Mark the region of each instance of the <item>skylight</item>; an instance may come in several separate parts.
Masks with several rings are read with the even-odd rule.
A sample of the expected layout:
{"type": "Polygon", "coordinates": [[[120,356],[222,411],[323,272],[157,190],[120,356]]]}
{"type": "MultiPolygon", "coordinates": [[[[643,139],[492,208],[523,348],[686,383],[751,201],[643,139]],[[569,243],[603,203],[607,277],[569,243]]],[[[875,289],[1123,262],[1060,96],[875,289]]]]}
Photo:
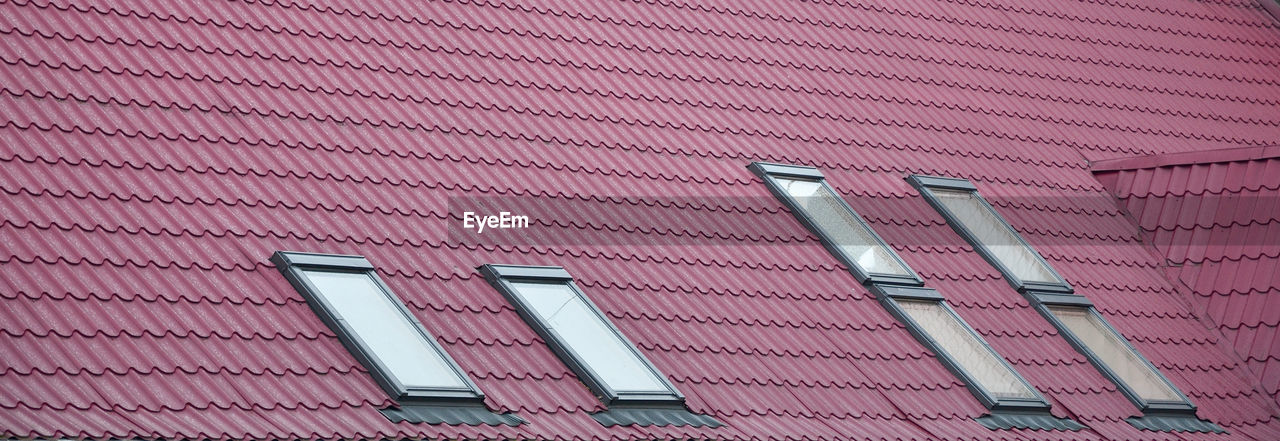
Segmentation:
{"type": "Polygon", "coordinates": [[[971,191],[966,191],[947,189],[936,189],[931,192],[957,221],[973,235],[976,242],[1022,281],[1056,283],[1061,282],[1033,250],[1020,240],[1012,228],[999,217],[993,210],[971,191]]]}
{"type": "Polygon", "coordinates": [[[304,299],[321,320],[334,331],[341,343],[368,371],[378,385],[396,401],[396,405],[377,410],[393,423],[403,422],[460,425],[521,425],[524,421],[516,415],[494,413],[485,408],[483,394],[405,305],[378,276],[372,264],[365,257],[341,255],[288,252],[275,252],[270,260],[304,299]]]}
{"type": "Polygon", "coordinates": [[[479,268],[482,275],[511,302],[524,321],[545,341],[550,348],[608,408],[590,415],[604,426],[661,425],[717,427],[724,424],[710,416],[694,414],[684,406],[684,397],[664,376],[608,319],[606,315],[579,289],[567,271],[560,267],[488,264],[479,268]]]}
{"type": "Polygon", "coordinates": [[[484,265],[480,270],[507,298],[527,322],[606,404],[631,401],[662,401],[681,403],[684,399],[665,378],[576,286],[567,272],[558,267],[540,267],[501,265],[484,265]]]}
{"type": "Polygon", "coordinates": [[[999,270],[1012,285],[1019,290],[1030,289],[1062,291],[1069,291],[1070,287],[1048,264],[977,192],[975,187],[966,180],[933,177],[913,176],[908,179],[921,193],[947,220],[952,227],[973,246],[975,250],[999,270]]]}
{"type": "Polygon", "coordinates": [[[337,320],[343,322],[353,334],[369,351],[391,378],[408,389],[470,390],[469,386],[458,371],[445,358],[439,347],[435,345],[425,333],[378,284],[371,273],[355,273],[315,270],[308,270],[302,272],[316,289],[316,294],[332,312],[337,320]]]}
{"type": "MultiPolygon", "coordinates": [[[[923,287],[924,282],[880,236],[839,195],[827,182],[823,174],[815,168],[781,164],[753,163],[749,168],[764,180],[772,194],[785,203],[800,222],[823,241],[824,247],[847,266],[857,279],[876,293],[876,298],[910,330],[913,336],[937,355],[939,360],[968,385],[972,393],[985,405],[994,410],[1015,410],[1037,413],[1036,419],[1044,424],[1036,427],[1076,430],[1082,426],[1072,421],[1058,419],[1045,412],[1051,406],[1017,372],[956,314],[937,291],[923,287]]],[[[1002,423],[985,422],[997,427],[1002,423]]]]}
{"type": "Polygon", "coordinates": [[[893,283],[911,285],[920,285],[921,281],[914,272],[826,182],[823,175],[814,168],[780,164],[753,163],[750,168],[765,181],[772,193],[786,204],[796,217],[814,233],[839,261],[845,264],[862,283],[893,283]]]}
{"type": "MultiPolygon", "coordinates": [[[[975,331],[957,315],[940,293],[930,288],[873,284],[869,286],[880,302],[896,317],[957,376],[964,380],[973,394],[989,409],[1001,411],[1038,412],[1039,427],[1066,430],[1077,430],[1083,426],[1073,421],[1057,418],[1048,413],[1049,403],[1001,356],[975,331]]],[[[996,422],[979,420],[985,424],[999,426],[996,422]]]]}
{"type": "Polygon", "coordinates": [[[372,265],[364,257],[356,256],[277,252],[271,259],[324,322],[333,329],[345,346],[362,362],[382,388],[396,400],[444,398],[466,398],[478,400],[484,396],[406,307],[377,276],[372,265]]]}
{"type": "Polygon", "coordinates": [[[1195,406],[1098,313],[1089,299],[1075,293],[1073,288],[980,196],[975,186],[967,180],[941,177],[912,176],[907,179],[929,202],[947,218],[949,224],[1005,276],[1059,332],[1146,415],[1128,420],[1136,427],[1161,430],[1222,432],[1222,428],[1194,416],[1195,406]]]}
{"type": "Polygon", "coordinates": [[[630,393],[644,393],[669,394],[670,389],[648,364],[604,319],[594,308],[587,304],[585,298],[564,283],[536,283],[525,282],[511,284],[514,294],[519,297],[521,304],[527,306],[530,313],[590,370],[608,388],[621,394],[630,393]]]}
{"type": "Polygon", "coordinates": [[[1186,400],[1139,354],[1091,308],[1060,305],[1049,305],[1048,310],[1104,365],[1139,397],[1148,402],[1182,402],[1186,400]]]}
{"type": "Polygon", "coordinates": [[[941,301],[902,300],[897,302],[903,310],[928,337],[936,342],[939,349],[956,362],[970,378],[986,391],[998,399],[1014,398],[1018,399],[1039,400],[1038,394],[997,354],[988,346],[941,301]]]}
{"type": "Polygon", "coordinates": [[[885,245],[881,243],[856,214],[822,181],[786,178],[776,178],[778,184],[814,222],[818,228],[832,243],[861,268],[869,274],[888,274],[904,276],[910,274],[904,265],[892,256],[885,245]]]}

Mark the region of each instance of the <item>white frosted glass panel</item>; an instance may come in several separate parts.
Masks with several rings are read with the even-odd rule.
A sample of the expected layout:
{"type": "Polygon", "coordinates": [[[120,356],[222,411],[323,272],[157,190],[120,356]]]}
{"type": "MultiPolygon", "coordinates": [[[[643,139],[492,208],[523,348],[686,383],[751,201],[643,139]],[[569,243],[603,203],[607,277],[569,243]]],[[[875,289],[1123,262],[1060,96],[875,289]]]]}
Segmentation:
{"type": "Polygon", "coordinates": [[[1050,306],[1049,310],[1111,370],[1127,385],[1146,401],[1183,401],[1172,387],[1142,361],[1141,356],[1123,341],[1123,337],[1112,331],[1095,312],[1088,308],[1060,306],[1050,306]]]}
{"type": "Polygon", "coordinates": [[[407,387],[444,388],[466,388],[464,381],[442,356],[424,337],[374,281],[370,274],[312,271],[302,271],[340,318],[354,331],[356,337],[368,347],[394,378],[407,387]]]}
{"type": "Polygon", "coordinates": [[[1000,360],[999,355],[985,345],[937,301],[913,301],[899,300],[898,303],[920,328],[941,346],[941,350],[958,363],[962,369],[977,381],[979,385],[997,398],[1022,398],[1033,399],[1037,396],[1018,376],[1000,360]]]}
{"type": "Polygon", "coordinates": [[[611,389],[620,392],[670,392],[664,384],[644,362],[603,320],[590,306],[567,285],[558,283],[512,283],[515,293],[532,308],[532,312],[576,355],[611,389]]]}
{"type": "Polygon", "coordinates": [[[1018,240],[1017,233],[1003,223],[994,212],[983,205],[975,193],[965,190],[932,189],[933,194],[964,227],[1014,275],[1023,281],[1054,283],[1062,282],[1038,258],[1035,252],[1018,240]]]}
{"type": "Polygon", "coordinates": [[[842,205],[839,197],[819,181],[776,178],[779,185],[788,193],[817,225],[820,230],[864,271],[868,273],[912,276],[893,256],[891,251],[880,245],[871,232],[867,230],[853,212],[842,205]]]}

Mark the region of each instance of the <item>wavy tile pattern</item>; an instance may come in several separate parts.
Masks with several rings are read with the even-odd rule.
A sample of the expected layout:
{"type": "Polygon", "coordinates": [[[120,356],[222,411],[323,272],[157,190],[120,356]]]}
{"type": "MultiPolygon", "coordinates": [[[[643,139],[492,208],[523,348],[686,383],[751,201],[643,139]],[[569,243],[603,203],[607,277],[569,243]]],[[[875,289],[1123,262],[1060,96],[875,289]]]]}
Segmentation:
{"type": "MultiPolygon", "coordinates": [[[[1280,136],[1280,28],[1254,0],[1021,2],[992,0],[917,2],[822,0],[791,2],[707,0],[558,1],[526,0],[241,0],[190,3],[113,0],[0,0],[0,407],[0,437],[214,439],[862,440],[867,439],[1280,440],[1280,413],[1230,339],[1202,325],[1203,307],[1189,307],[1163,272],[1166,266],[1090,171],[1090,160],[1273,144],[1280,136]],[[1084,431],[988,430],[974,420],[986,411],[746,170],[752,160],[819,166],[836,189],[1054,405],[1054,415],[1085,423],[1084,431]],[[489,407],[529,421],[517,427],[391,424],[378,410],[391,403],[266,259],[276,250],[363,254],[483,390],[489,407]],[[902,181],[912,172],[970,178],[1027,239],[1229,435],[1143,432],[1124,422],[1138,411],[1078,354],[902,181]],[[603,426],[589,415],[605,409],[473,269],[483,263],[561,265],[687,397],[690,409],[726,423],[723,427],[603,426]],[[466,203],[529,213],[532,228],[479,235],[459,230],[466,203]]],[[[1205,263],[1237,262],[1214,253],[1205,263]]]]}
{"type": "Polygon", "coordinates": [[[1099,179],[1111,187],[1154,246],[1166,258],[1165,271],[1187,288],[1182,290],[1196,312],[1220,331],[1261,382],[1261,391],[1273,397],[1280,405],[1280,198],[1280,147],[1263,147],[1187,153],[1105,161],[1097,164],[1099,179]]]}

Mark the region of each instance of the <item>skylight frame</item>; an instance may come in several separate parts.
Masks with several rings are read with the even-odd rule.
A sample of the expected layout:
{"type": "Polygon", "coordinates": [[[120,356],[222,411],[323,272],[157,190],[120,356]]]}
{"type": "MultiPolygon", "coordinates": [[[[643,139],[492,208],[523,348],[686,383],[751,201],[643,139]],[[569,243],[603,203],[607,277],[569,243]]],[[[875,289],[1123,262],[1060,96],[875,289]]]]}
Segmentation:
{"type": "Polygon", "coordinates": [[[1125,420],[1135,427],[1153,430],[1226,433],[1222,428],[1195,415],[1196,407],[1186,395],[1099,312],[1089,299],[1075,293],[1073,289],[1057,271],[978,193],[976,186],[966,179],[913,175],[907,178],[908,182],[924,196],[931,206],[945,217],[949,225],[976,249],[988,262],[1001,271],[1012,286],[1021,293],[1042,316],[1054,326],[1073,348],[1086,357],[1096,370],[1111,382],[1143,413],[1143,417],[1132,417],[1125,420]],[[980,244],[966,226],[953,216],[950,211],[931,191],[936,188],[942,189],[968,191],[1008,229],[1016,239],[1034,255],[1042,266],[1061,283],[1056,284],[1022,281],[980,244]],[[1139,359],[1141,363],[1179,397],[1180,401],[1149,401],[1142,397],[1049,308],[1051,306],[1078,307],[1095,316],[1100,324],[1139,359]]]}
{"type": "Polygon", "coordinates": [[[1048,411],[1052,406],[1043,395],[1018,371],[948,304],[943,296],[934,289],[922,287],[912,287],[872,285],[871,289],[882,305],[898,320],[905,325],[914,338],[936,355],[946,368],[958,378],[962,379],[969,390],[984,406],[993,411],[1048,411]],[[900,301],[913,301],[936,302],[973,337],[1000,363],[1022,383],[1032,394],[1034,398],[1000,397],[990,391],[956,359],[901,306],[900,301]]]}
{"type": "Polygon", "coordinates": [[[663,407],[684,409],[685,397],[670,381],[612,322],[594,302],[580,290],[571,276],[563,267],[487,264],[479,267],[480,274],[513,305],[521,317],[548,345],[551,349],[606,406],[628,405],[663,407]],[[591,366],[562,339],[548,328],[547,324],[516,291],[514,283],[560,284],[569,288],[604,325],[624,344],[668,391],[662,393],[636,392],[615,390],[604,381],[596,369],[591,366]]]}
{"type": "Polygon", "coordinates": [[[826,180],[824,175],[817,168],[794,165],[756,162],[749,165],[749,169],[764,181],[771,194],[784,203],[792,214],[805,226],[807,230],[819,238],[824,248],[846,266],[859,282],[865,285],[874,283],[907,286],[921,286],[925,284],[918,274],[867,222],[857,211],[852,208],[826,180]],[[866,232],[909,275],[904,275],[870,272],[857,263],[855,256],[850,256],[823,230],[812,216],[778,182],[778,178],[815,181],[831,192],[840,205],[851,214],[858,223],[857,227],[866,232]]]}
{"type": "Polygon", "coordinates": [[[1089,299],[1083,296],[1072,294],[1042,293],[1029,293],[1027,296],[1036,310],[1057,329],[1073,348],[1086,357],[1093,366],[1119,389],[1143,414],[1156,413],[1173,413],[1194,414],[1197,408],[1179,387],[1172,382],[1144,355],[1100,313],[1089,299]],[[1061,307],[1074,307],[1083,309],[1089,314],[1095,314],[1106,331],[1118,336],[1118,340],[1137,355],[1140,362],[1179,397],[1179,401],[1149,401],[1143,397],[1125,381],[1095,352],[1055,314],[1050,310],[1050,306],[1061,307]]]}
{"type": "Polygon", "coordinates": [[[378,385],[393,399],[402,404],[417,402],[447,404],[451,403],[477,405],[483,402],[484,394],[450,355],[376,273],[376,268],[363,256],[292,252],[276,252],[270,259],[294,288],[302,295],[312,310],[336,335],[345,348],[365,367],[378,385]],[[356,332],[342,319],[340,314],[304,272],[306,271],[326,272],[368,275],[373,282],[433,350],[440,355],[441,359],[458,377],[465,386],[458,388],[409,386],[400,381],[356,332]]]}
{"type": "MultiPolygon", "coordinates": [[[[802,224],[822,241],[824,248],[848,267],[853,275],[873,292],[884,307],[905,326],[917,341],[935,353],[945,368],[964,382],[972,394],[985,406],[994,412],[1010,411],[1022,415],[1034,415],[1038,420],[1037,427],[1052,427],[1074,430],[1084,427],[1073,421],[1058,419],[1047,412],[1052,406],[1038,390],[964,320],[959,315],[936,290],[923,287],[924,281],[905,261],[829,184],[821,172],[811,167],[756,162],[747,167],[764,181],[772,194],[784,203],[802,224]],[[828,190],[858,224],[855,228],[861,228],[882,247],[911,277],[905,277],[895,274],[869,273],[854,261],[853,256],[848,256],[818,225],[814,218],[783,188],[778,179],[806,180],[818,183],[828,190]],[[940,308],[1010,374],[1031,394],[1027,397],[1002,397],[992,392],[936,339],[903,308],[899,301],[918,301],[931,302],[940,308]]],[[[989,427],[1000,427],[1002,423],[984,422],[989,427]]]]}
{"type": "Polygon", "coordinates": [[[1042,292],[1073,293],[1074,289],[1020,233],[982,196],[971,182],[965,179],[917,175],[912,175],[906,178],[911,186],[916,189],[933,208],[944,217],[947,223],[989,263],[1001,272],[1007,282],[1020,292],[1037,291],[1042,292]],[[997,257],[996,253],[978,239],[971,229],[939,200],[933,189],[965,191],[972,193],[975,199],[999,221],[1002,227],[1007,229],[1023,248],[1030,252],[1040,266],[1056,279],[1057,283],[1025,280],[1015,274],[1013,270],[997,257]]]}

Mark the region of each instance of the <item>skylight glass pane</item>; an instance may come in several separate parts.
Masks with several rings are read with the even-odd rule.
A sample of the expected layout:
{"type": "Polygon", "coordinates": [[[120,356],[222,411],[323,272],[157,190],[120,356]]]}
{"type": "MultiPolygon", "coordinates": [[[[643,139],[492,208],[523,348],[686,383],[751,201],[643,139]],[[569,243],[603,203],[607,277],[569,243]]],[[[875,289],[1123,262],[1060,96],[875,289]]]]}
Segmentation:
{"type": "Polygon", "coordinates": [[[374,281],[371,274],[319,271],[302,271],[337,315],[373,353],[373,354],[399,382],[410,388],[467,388],[466,383],[418,329],[416,324],[410,321],[388,295],[374,281]]]}
{"type": "Polygon", "coordinates": [[[919,325],[920,329],[938,343],[941,350],[954,360],[989,393],[998,398],[1015,398],[1036,399],[1036,395],[1015,372],[1000,360],[999,355],[989,348],[937,301],[898,300],[897,304],[919,325]]]}
{"type": "Polygon", "coordinates": [[[984,205],[974,192],[966,190],[935,189],[931,191],[956,219],[986,248],[1015,276],[1023,281],[1051,283],[1062,283],[1040,259],[1035,252],[1020,241],[1014,231],[999,219],[998,215],[984,205]]]}
{"type": "Polygon", "coordinates": [[[838,196],[820,181],[782,178],[776,178],[778,183],[797,203],[817,225],[821,232],[867,273],[906,276],[913,275],[895,259],[892,253],[878,242],[873,235],[861,222],[857,215],[843,205],[838,196]]]}
{"type": "Polygon", "coordinates": [[[669,389],[665,385],[630,346],[568,285],[560,283],[512,283],[515,294],[532,308],[531,312],[575,354],[607,386],[617,392],[653,392],[668,393],[669,389]]]}
{"type": "Polygon", "coordinates": [[[1125,343],[1122,337],[1105,324],[1100,316],[1090,308],[1063,306],[1049,306],[1048,309],[1112,371],[1129,387],[1146,401],[1182,402],[1182,398],[1178,394],[1160,375],[1143,362],[1143,357],[1125,343]]]}

